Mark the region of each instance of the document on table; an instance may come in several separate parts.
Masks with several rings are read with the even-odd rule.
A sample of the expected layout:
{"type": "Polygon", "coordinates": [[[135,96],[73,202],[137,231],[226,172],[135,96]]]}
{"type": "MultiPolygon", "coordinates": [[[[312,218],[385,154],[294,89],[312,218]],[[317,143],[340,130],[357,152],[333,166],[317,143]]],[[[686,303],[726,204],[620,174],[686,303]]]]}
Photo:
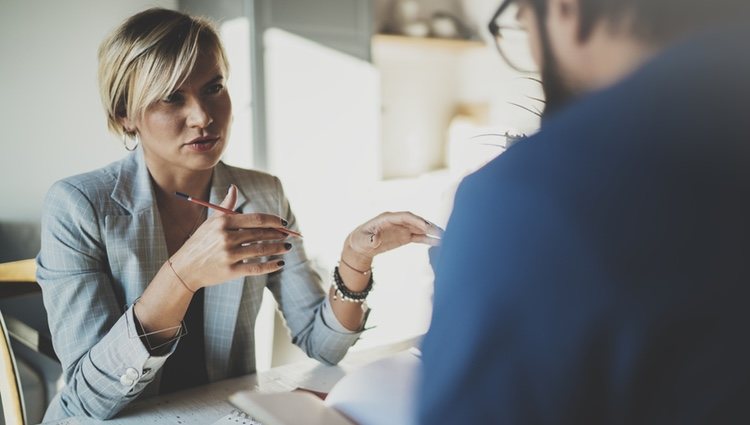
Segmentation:
{"type": "Polygon", "coordinates": [[[229,414],[216,421],[211,425],[264,425],[259,422],[255,420],[245,413],[239,410],[235,409],[229,414]]]}
{"type": "Polygon", "coordinates": [[[316,391],[327,393],[340,379],[346,375],[346,370],[341,366],[325,366],[317,363],[309,362],[302,362],[299,364],[291,364],[283,366],[264,372],[259,376],[257,388],[262,392],[269,393],[288,392],[300,387],[304,387],[316,391]]]}
{"type": "MultiPolygon", "coordinates": [[[[57,422],[54,422],[54,425],[86,425],[95,423],[94,421],[86,418],[84,419],[80,419],[76,417],[70,417],[57,422]]],[[[44,425],[44,422],[43,424],[40,425],[44,425]]],[[[51,422],[46,422],[49,423],[51,422]]]]}

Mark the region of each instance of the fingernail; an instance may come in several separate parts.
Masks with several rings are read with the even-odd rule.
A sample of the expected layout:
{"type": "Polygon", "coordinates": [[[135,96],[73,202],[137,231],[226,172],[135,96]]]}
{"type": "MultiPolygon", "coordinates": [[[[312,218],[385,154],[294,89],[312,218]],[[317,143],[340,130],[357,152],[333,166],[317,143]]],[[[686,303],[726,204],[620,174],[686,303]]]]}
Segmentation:
{"type": "Polygon", "coordinates": [[[290,250],[292,248],[292,244],[290,243],[285,243],[284,246],[286,250],[290,250]]]}
{"type": "Polygon", "coordinates": [[[279,267],[283,267],[285,264],[286,263],[282,260],[281,260],[277,262],[277,264],[279,267]]]}
{"type": "Polygon", "coordinates": [[[281,223],[283,227],[287,227],[288,225],[288,224],[287,220],[283,219],[281,219],[281,223]]]}

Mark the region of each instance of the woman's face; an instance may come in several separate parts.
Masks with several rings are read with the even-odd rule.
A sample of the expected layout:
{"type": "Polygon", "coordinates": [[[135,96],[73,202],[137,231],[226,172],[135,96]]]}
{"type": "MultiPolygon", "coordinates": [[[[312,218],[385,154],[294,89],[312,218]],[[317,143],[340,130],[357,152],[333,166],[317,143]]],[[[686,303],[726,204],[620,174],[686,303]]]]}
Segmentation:
{"type": "Polygon", "coordinates": [[[211,169],[218,163],[228,141],[231,118],[231,101],[225,86],[225,73],[215,52],[206,52],[199,55],[192,71],[182,86],[166,97],[149,106],[141,117],[133,123],[126,120],[126,124],[133,124],[140,137],[140,143],[149,168],[157,167],[161,172],[180,173],[187,171],[203,171],[211,169]]]}

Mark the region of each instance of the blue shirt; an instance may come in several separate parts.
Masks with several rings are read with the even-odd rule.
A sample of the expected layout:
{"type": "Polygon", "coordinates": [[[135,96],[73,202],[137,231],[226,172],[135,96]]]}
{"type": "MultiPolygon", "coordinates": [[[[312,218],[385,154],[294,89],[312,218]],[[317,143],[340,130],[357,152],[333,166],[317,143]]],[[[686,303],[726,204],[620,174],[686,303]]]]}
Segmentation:
{"type": "Polygon", "coordinates": [[[436,272],[433,320],[423,344],[423,372],[418,405],[420,424],[645,424],[750,423],[750,343],[748,339],[750,288],[750,57],[747,53],[748,24],[727,29],[708,31],[673,46],[617,85],[590,95],[548,120],[537,135],[520,142],[460,184],[436,272]]]}

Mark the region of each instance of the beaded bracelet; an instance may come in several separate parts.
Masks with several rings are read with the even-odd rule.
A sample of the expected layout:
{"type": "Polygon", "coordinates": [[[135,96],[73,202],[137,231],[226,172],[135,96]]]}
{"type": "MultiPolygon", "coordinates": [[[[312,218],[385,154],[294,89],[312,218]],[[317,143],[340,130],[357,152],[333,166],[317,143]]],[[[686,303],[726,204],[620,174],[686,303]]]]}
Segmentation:
{"type": "Polygon", "coordinates": [[[345,301],[359,303],[363,303],[372,289],[374,283],[372,274],[370,274],[368,283],[365,289],[360,292],[356,292],[352,291],[346,287],[340,275],[338,267],[335,267],[333,274],[335,285],[334,300],[338,300],[340,298],[345,301]]]}

